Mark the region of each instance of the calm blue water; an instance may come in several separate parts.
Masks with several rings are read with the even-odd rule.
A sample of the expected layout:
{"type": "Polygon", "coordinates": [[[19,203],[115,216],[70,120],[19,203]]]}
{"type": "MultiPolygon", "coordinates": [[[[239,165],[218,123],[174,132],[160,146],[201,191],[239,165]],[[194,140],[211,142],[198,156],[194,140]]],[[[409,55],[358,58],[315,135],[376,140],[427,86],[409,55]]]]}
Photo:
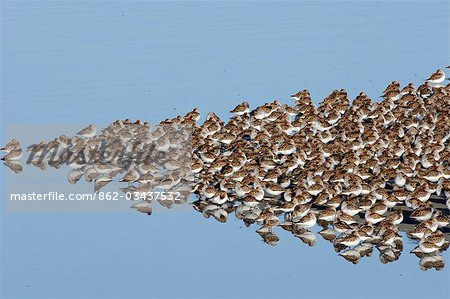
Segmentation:
{"type": "MultiPolygon", "coordinates": [[[[1,1],[1,144],[5,141],[5,127],[14,124],[104,124],[119,118],[141,119],[155,122],[184,113],[195,107],[227,117],[227,111],[245,99],[255,106],[277,98],[289,103],[288,95],[307,87],[317,103],[335,88],[346,88],[352,97],[363,90],[375,100],[387,84],[396,79],[402,83],[419,82],[437,69],[449,64],[449,2],[406,1],[356,2],[212,2],[81,2],[1,1]]],[[[449,298],[449,266],[440,272],[419,270],[417,258],[404,252],[399,261],[383,266],[375,255],[355,266],[335,255],[331,245],[319,238],[318,246],[310,248],[286,233],[280,232],[281,243],[273,248],[264,244],[254,230],[233,219],[225,224],[206,219],[196,212],[155,213],[150,217],[134,213],[8,213],[1,208],[1,298],[161,297],[278,297],[415,298],[449,298]]],[[[0,177],[4,177],[6,168],[1,168],[0,177]]]]}

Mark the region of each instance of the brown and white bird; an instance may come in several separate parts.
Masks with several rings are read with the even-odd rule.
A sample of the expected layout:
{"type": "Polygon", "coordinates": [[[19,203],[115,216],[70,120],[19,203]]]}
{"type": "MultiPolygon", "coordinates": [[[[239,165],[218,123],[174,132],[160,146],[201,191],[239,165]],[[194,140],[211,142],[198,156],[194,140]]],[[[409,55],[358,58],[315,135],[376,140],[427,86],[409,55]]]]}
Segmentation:
{"type": "Polygon", "coordinates": [[[444,71],[441,69],[439,69],[429,77],[426,81],[432,84],[438,84],[442,83],[445,79],[446,75],[444,71]]]}
{"type": "Polygon", "coordinates": [[[21,148],[20,143],[17,139],[12,139],[12,140],[5,145],[5,146],[0,149],[1,150],[6,153],[8,153],[13,150],[17,150],[21,148]]]}
{"type": "Polygon", "coordinates": [[[245,114],[249,112],[249,106],[248,102],[243,102],[243,103],[238,105],[232,110],[230,112],[238,116],[244,115],[245,114]]]}
{"type": "Polygon", "coordinates": [[[76,134],[79,135],[85,138],[91,138],[95,136],[97,131],[95,125],[92,124],[87,127],[81,130],[76,134]]]}

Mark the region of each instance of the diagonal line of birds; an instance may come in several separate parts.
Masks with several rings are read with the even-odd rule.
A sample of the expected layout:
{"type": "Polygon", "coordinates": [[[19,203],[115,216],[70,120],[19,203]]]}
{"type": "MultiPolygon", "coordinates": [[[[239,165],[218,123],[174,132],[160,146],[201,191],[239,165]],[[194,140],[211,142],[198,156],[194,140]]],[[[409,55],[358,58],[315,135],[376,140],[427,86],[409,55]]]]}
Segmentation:
{"type": "MultiPolygon", "coordinates": [[[[194,194],[193,208],[207,217],[225,223],[231,212],[247,226],[255,224],[260,226],[256,231],[268,245],[275,245],[280,241],[275,232],[276,227],[286,230],[309,246],[316,245],[316,235],[310,229],[318,225],[320,237],[332,243],[337,253],[348,261],[356,264],[364,257],[372,256],[374,246],[379,252],[380,262],[386,263],[398,260],[403,249],[402,231],[417,245],[410,253],[417,255],[421,270],[435,269],[442,270],[445,264],[442,253],[449,248],[450,169],[450,84],[444,85],[446,78],[445,70],[439,69],[417,88],[412,82],[402,88],[396,80],[386,87],[380,101],[372,101],[363,91],[351,102],[345,89],[334,91],[316,107],[307,89],[291,95],[294,105],[282,104],[278,99],[251,110],[249,102],[243,102],[230,111],[234,115],[226,122],[212,112],[208,113],[204,122],[200,123],[201,112],[196,108],[185,115],[167,119],[154,127],[140,120],[117,120],[99,132],[95,125],[88,126],[72,137],[62,135],[49,142],[44,141],[26,148],[30,154],[27,163],[43,169],[48,166],[59,168],[63,165],[69,166],[68,181],[75,185],[84,175],[86,182],[93,182],[96,192],[115,179],[128,184],[122,191],[128,193],[144,193],[156,189],[180,192],[181,197],[157,199],[161,205],[170,208],[175,204],[185,203],[190,195],[194,194]]],[[[1,149],[7,154],[2,159],[7,167],[18,174],[22,169],[21,160],[23,152],[19,141],[14,139],[1,149]]],[[[138,211],[150,215],[152,211],[152,199],[144,198],[131,206],[138,211]]]]}

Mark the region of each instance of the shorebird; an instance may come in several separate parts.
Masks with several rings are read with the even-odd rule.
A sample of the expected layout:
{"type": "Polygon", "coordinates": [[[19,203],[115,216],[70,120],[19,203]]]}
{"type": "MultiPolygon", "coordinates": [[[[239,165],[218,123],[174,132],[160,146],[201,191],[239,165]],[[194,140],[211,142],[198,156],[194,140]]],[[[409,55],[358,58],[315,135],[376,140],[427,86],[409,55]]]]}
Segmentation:
{"type": "Polygon", "coordinates": [[[96,126],[92,124],[87,127],[83,129],[78,132],[77,131],[77,135],[79,135],[83,137],[84,138],[91,138],[95,136],[97,131],[96,126]]]}
{"type": "Polygon", "coordinates": [[[16,150],[21,149],[20,143],[17,139],[13,139],[9,142],[3,147],[0,149],[6,153],[8,153],[12,151],[12,150],[16,150]]]}
{"type": "Polygon", "coordinates": [[[426,81],[432,84],[438,84],[442,83],[445,79],[445,72],[441,69],[439,69],[429,77],[426,81]]]}
{"type": "Polygon", "coordinates": [[[366,221],[372,224],[377,224],[387,218],[383,216],[375,212],[366,211],[365,217],[366,221]]]}
{"type": "Polygon", "coordinates": [[[10,150],[5,156],[1,158],[1,160],[6,161],[16,161],[21,159],[22,157],[22,151],[19,147],[19,149],[10,150]]]}
{"type": "Polygon", "coordinates": [[[237,106],[232,110],[230,112],[238,116],[245,115],[243,114],[249,113],[249,106],[248,102],[242,102],[244,103],[240,104],[237,106]]]}
{"type": "Polygon", "coordinates": [[[317,220],[315,213],[312,211],[309,212],[297,222],[295,223],[301,227],[308,228],[309,228],[315,225],[317,220]]]}
{"type": "Polygon", "coordinates": [[[337,241],[338,244],[340,244],[344,245],[348,247],[353,247],[360,243],[361,240],[359,236],[355,234],[352,234],[344,236],[341,240],[337,241]]]}
{"type": "Polygon", "coordinates": [[[422,241],[419,243],[419,247],[422,252],[427,254],[428,253],[432,253],[437,251],[438,249],[439,251],[439,246],[431,242],[427,241],[422,241]]]}
{"type": "Polygon", "coordinates": [[[121,182],[125,182],[132,183],[137,181],[138,180],[139,180],[140,176],[139,172],[136,169],[132,168],[134,169],[130,169],[123,178],[118,181],[121,182]]]}
{"type": "Polygon", "coordinates": [[[433,208],[429,207],[422,207],[424,208],[419,208],[415,210],[411,213],[410,217],[418,221],[425,221],[431,218],[433,214],[434,210],[433,208]]]}

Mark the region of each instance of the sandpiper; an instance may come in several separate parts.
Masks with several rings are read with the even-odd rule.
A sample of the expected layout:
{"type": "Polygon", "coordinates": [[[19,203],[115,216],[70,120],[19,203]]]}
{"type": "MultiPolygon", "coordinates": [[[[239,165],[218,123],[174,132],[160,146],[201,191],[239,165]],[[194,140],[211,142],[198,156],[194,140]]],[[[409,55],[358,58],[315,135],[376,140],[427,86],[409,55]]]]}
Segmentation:
{"type": "Polygon", "coordinates": [[[140,177],[139,173],[136,169],[132,168],[134,169],[130,169],[126,175],[121,179],[118,181],[122,182],[126,182],[131,183],[138,181],[140,177]]]}
{"type": "Polygon", "coordinates": [[[336,243],[344,245],[348,247],[353,247],[360,243],[360,238],[358,235],[354,234],[350,234],[345,236],[340,240],[336,243]]]}
{"type": "Polygon", "coordinates": [[[78,135],[82,136],[84,138],[93,138],[96,134],[97,130],[95,125],[92,124],[87,127],[79,131],[77,134],[78,135]]]}
{"type": "Polygon", "coordinates": [[[445,79],[445,72],[441,69],[439,69],[429,77],[426,81],[432,84],[438,84],[442,83],[445,79]]]}
{"type": "Polygon", "coordinates": [[[248,102],[243,102],[243,103],[238,105],[232,110],[230,112],[238,116],[243,115],[249,112],[249,106],[248,102]]]}
{"type": "Polygon", "coordinates": [[[16,161],[21,159],[22,155],[22,151],[19,147],[19,149],[15,149],[8,152],[5,156],[1,158],[1,160],[8,161],[16,161]]]}
{"type": "Polygon", "coordinates": [[[20,143],[17,139],[13,139],[9,142],[3,147],[0,149],[6,153],[8,153],[12,151],[13,150],[17,150],[21,148],[20,143]]]}

